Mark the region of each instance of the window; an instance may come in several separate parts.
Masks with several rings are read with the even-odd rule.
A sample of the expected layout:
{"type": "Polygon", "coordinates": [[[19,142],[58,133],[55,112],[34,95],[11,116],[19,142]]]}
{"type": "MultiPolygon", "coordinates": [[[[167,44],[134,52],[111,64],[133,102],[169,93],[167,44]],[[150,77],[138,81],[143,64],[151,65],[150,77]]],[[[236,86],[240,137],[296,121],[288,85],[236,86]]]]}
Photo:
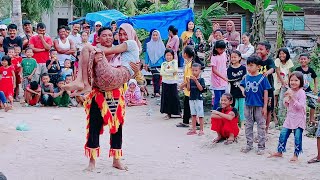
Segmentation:
{"type": "Polygon", "coordinates": [[[284,13],[283,25],[284,29],[284,30],[289,31],[304,31],[305,29],[305,19],[303,11],[298,13],[284,13]]]}

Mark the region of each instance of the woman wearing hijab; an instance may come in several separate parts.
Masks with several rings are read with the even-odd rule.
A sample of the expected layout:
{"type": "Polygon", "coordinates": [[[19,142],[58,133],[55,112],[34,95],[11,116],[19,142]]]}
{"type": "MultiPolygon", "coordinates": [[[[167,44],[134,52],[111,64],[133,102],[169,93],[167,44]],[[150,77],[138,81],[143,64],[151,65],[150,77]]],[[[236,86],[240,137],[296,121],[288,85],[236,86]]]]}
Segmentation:
{"type": "Polygon", "coordinates": [[[146,45],[146,56],[145,63],[147,67],[148,68],[149,68],[151,72],[153,77],[152,76],[154,91],[154,97],[160,97],[160,88],[161,80],[160,73],[158,69],[160,69],[161,65],[165,60],[164,57],[164,53],[166,49],[164,44],[162,40],[160,32],[158,30],[154,30],[151,35],[152,35],[150,40],[146,45]]]}
{"type": "Polygon", "coordinates": [[[234,22],[230,20],[228,22],[227,20],[226,27],[226,31],[227,31],[224,35],[224,36],[226,39],[231,45],[232,46],[232,50],[236,50],[236,49],[240,43],[240,33],[236,31],[234,22]]]}
{"type": "Polygon", "coordinates": [[[201,62],[196,62],[203,65],[204,63],[206,48],[206,42],[204,38],[203,33],[202,27],[198,26],[195,28],[195,32],[192,38],[194,43],[194,48],[197,56],[201,62]]]}

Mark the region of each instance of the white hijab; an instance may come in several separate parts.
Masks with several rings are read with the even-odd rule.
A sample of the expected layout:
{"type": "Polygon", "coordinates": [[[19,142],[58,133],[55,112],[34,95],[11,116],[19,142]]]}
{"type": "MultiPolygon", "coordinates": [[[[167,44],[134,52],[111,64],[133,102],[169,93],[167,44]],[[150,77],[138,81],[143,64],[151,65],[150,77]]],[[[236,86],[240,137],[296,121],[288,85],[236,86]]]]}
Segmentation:
{"type": "Polygon", "coordinates": [[[163,42],[162,41],[161,35],[159,31],[157,30],[155,30],[151,33],[157,32],[158,34],[158,40],[156,41],[153,40],[151,35],[151,39],[147,44],[147,51],[149,58],[153,65],[155,63],[163,56],[166,49],[163,42]]]}

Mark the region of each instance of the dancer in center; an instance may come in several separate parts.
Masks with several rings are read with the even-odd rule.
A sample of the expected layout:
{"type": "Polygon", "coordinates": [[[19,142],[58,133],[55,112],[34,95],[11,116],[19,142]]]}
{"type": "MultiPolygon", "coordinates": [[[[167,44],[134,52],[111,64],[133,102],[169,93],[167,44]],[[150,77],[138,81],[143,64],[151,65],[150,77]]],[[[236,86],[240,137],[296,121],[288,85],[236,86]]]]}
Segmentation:
{"type": "Polygon", "coordinates": [[[88,167],[86,170],[92,171],[95,167],[97,157],[99,157],[100,153],[99,137],[103,132],[103,126],[108,125],[110,129],[110,146],[109,157],[113,157],[113,167],[123,170],[127,169],[121,164],[120,159],[122,156],[122,129],[124,121],[125,110],[125,106],[123,84],[133,75],[138,73],[140,69],[138,64],[135,63],[139,56],[139,42],[131,25],[127,24],[123,24],[120,28],[119,34],[120,36],[120,45],[115,48],[112,47],[113,41],[113,34],[110,28],[101,28],[98,33],[100,44],[95,48],[91,46],[85,46],[82,51],[79,63],[79,72],[76,81],[70,86],[65,86],[66,88],[73,89],[77,89],[81,93],[90,90],[91,81],[93,89],[87,96],[86,102],[84,104],[87,116],[87,131],[85,149],[86,156],[90,158],[88,167]],[[83,83],[82,85],[78,86],[74,83],[83,83]],[[119,53],[121,53],[121,61],[120,58],[119,53]],[[79,89],[80,86],[84,87],[79,89]]]}

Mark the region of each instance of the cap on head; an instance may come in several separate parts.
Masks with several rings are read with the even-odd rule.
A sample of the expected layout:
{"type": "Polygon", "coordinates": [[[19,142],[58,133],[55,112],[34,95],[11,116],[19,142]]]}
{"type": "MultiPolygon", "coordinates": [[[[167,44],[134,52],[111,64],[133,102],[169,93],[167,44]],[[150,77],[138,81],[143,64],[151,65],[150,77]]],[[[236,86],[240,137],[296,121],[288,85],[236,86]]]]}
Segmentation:
{"type": "Polygon", "coordinates": [[[102,23],[100,21],[96,21],[95,24],[95,26],[99,25],[102,26],[102,23]]]}
{"type": "Polygon", "coordinates": [[[31,21],[29,20],[24,20],[23,23],[23,25],[31,24],[31,21]]]}
{"type": "Polygon", "coordinates": [[[7,28],[8,27],[4,24],[0,24],[0,29],[2,29],[6,30],[7,28]]]}

